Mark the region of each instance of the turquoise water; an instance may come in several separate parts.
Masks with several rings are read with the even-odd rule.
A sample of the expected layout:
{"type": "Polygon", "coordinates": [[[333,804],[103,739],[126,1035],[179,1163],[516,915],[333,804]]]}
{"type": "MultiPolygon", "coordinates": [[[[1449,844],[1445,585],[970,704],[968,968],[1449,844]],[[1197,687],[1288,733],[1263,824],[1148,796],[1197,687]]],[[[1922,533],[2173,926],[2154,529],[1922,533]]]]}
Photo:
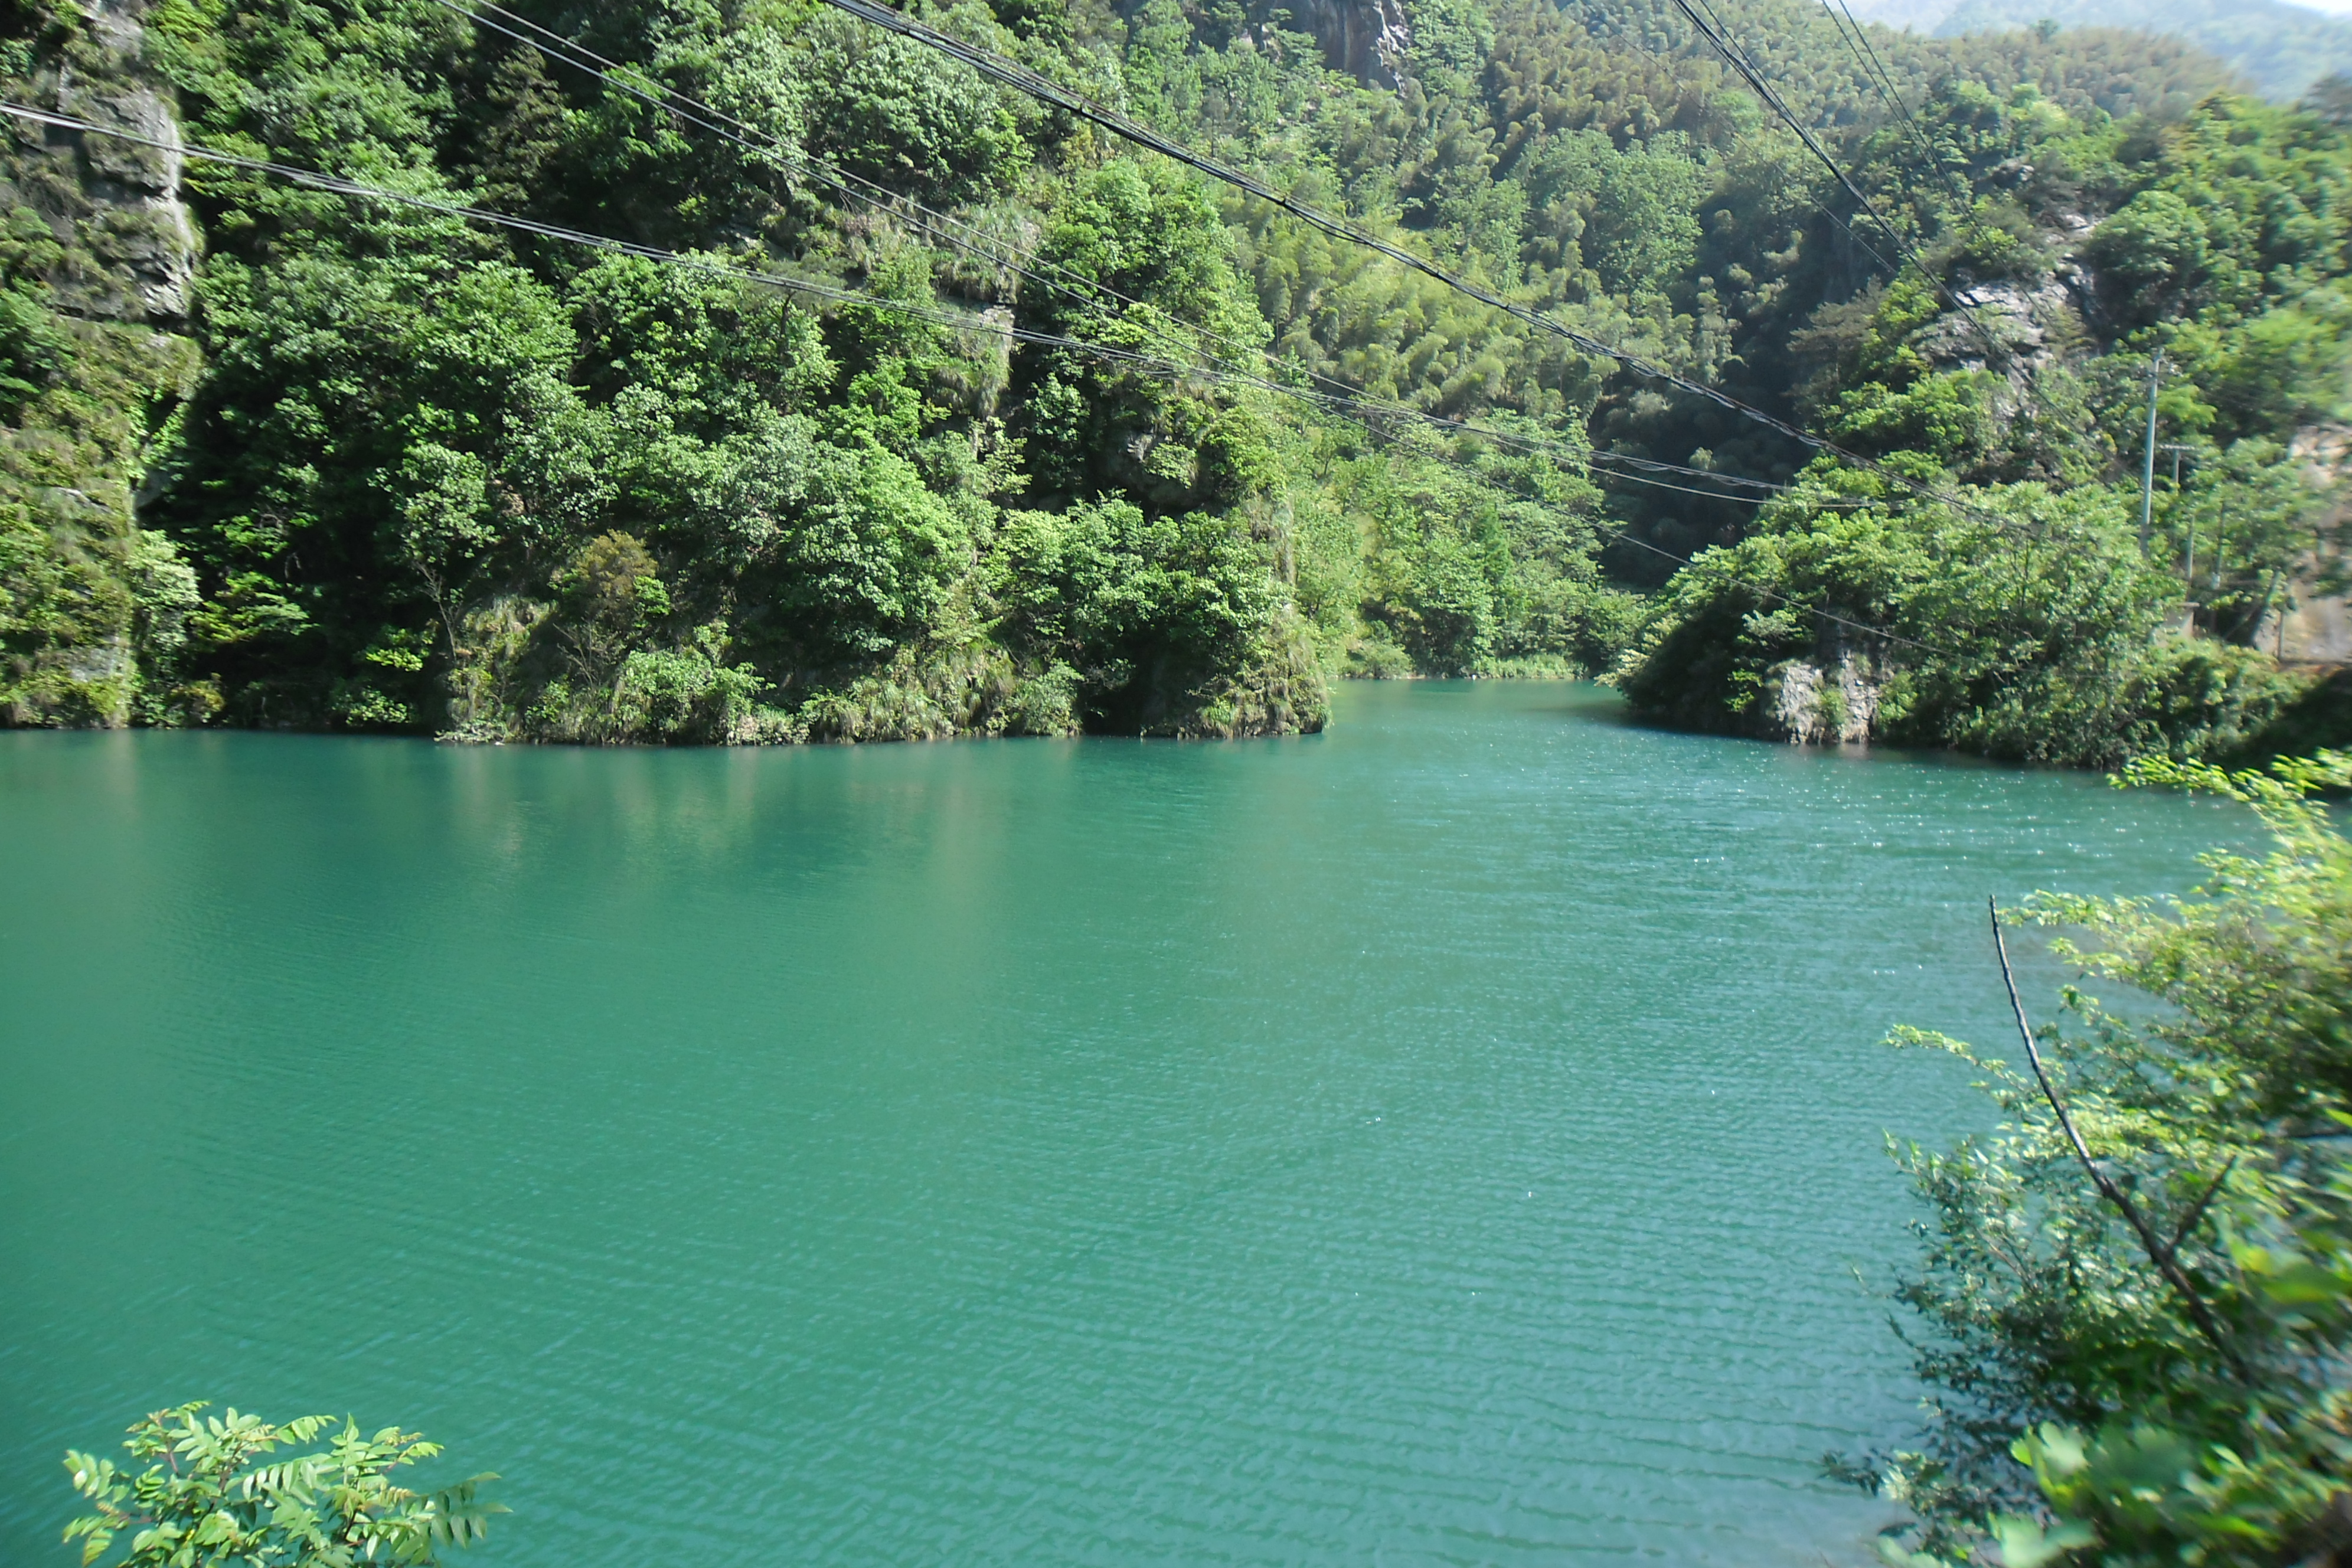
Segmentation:
{"type": "Polygon", "coordinates": [[[0,1561],[65,1565],[63,1447],[109,1446],[136,1413],[188,1398],[418,1426],[449,1445],[454,1473],[496,1468],[514,1513],[467,1560],[489,1564],[1786,1563],[1858,1561],[1883,1509],[1814,1479],[1815,1455],[1898,1429],[1909,1394],[1880,1309],[1853,1280],[1900,1256],[1907,1200],[1878,1145],[1883,1128],[1940,1137],[1979,1116],[1956,1065],[1878,1046],[1898,1020],[2000,1037],[1981,900],[2047,886],[2132,892],[2186,885],[2194,847],[2246,830],[2225,808],[1951,761],[1805,752],[1633,729],[1591,687],[1422,684],[1347,688],[1328,735],[1234,744],[1025,742],[766,752],[494,750],[260,734],[0,734],[0,1069],[9,1089],[0,1182],[0,1561]]]}

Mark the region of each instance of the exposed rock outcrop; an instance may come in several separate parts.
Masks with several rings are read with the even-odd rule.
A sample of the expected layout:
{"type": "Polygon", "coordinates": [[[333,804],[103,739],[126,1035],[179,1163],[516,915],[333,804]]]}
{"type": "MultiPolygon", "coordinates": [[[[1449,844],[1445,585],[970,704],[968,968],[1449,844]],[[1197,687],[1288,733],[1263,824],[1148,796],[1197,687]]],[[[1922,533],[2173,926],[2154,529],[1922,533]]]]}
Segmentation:
{"type": "Polygon", "coordinates": [[[64,254],[47,272],[60,310],[86,319],[173,326],[184,320],[198,253],[198,239],[181,194],[183,162],[171,89],[145,62],[144,0],[94,0],[86,12],[88,26],[57,58],[25,85],[32,100],[75,118],[125,130],[154,145],[17,121],[0,169],[0,198],[10,209],[38,215],[64,254]]]}
{"type": "Polygon", "coordinates": [[[1969,313],[1945,315],[1921,337],[1919,346],[1932,361],[1973,369],[1987,367],[1990,336],[2000,352],[1993,369],[2010,368],[2013,362],[2022,362],[2019,368],[2036,365],[2051,357],[2066,338],[2081,330],[2067,287],[2053,279],[2034,289],[2006,280],[1961,288],[1955,292],[1969,313]]]}
{"type": "MultiPolygon", "coordinates": [[[[1403,69],[1413,38],[1405,0],[1289,0],[1278,5],[1269,0],[1245,0],[1246,14],[1253,26],[1261,28],[1271,24],[1312,37],[1319,46],[1327,65],[1369,86],[1397,88],[1408,79],[1403,69]]],[[[1123,15],[1132,16],[1141,8],[1142,0],[1117,0],[1123,15]]]]}
{"type": "Polygon", "coordinates": [[[1832,646],[1816,648],[1811,658],[1788,660],[1768,672],[1767,702],[1759,705],[1758,726],[1763,736],[1797,744],[1864,743],[1872,739],[1884,678],[1873,658],[1849,647],[1832,646]]]}
{"type": "Polygon", "coordinates": [[[1400,84],[1403,61],[1412,43],[1411,26],[1401,0],[1294,0],[1291,26],[1316,37],[1330,68],[1349,74],[1364,84],[1394,88],[1400,84]]]}
{"type": "Polygon", "coordinates": [[[162,535],[139,531],[137,509],[149,489],[152,437],[200,368],[197,346],[184,334],[199,254],[197,236],[181,195],[183,162],[173,89],[148,60],[144,0],[87,0],[43,40],[29,69],[0,81],[8,100],[132,132],[135,142],[12,118],[0,142],[0,200],[6,206],[5,258],[12,285],[40,284],[36,395],[14,404],[0,434],[0,527],[19,620],[0,661],[0,723],[114,726],[182,702],[168,668],[194,590],[193,575],[162,535]]]}

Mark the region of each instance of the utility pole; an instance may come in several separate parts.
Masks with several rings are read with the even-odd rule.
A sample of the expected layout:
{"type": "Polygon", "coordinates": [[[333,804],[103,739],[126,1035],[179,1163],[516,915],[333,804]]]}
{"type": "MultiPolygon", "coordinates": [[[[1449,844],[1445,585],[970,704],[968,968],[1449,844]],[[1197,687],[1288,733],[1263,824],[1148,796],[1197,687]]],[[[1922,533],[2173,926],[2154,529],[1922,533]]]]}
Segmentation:
{"type": "MultiPolygon", "coordinates": [[[[2192,512],[2189,533],[2187,542],[2183,582],[2193,595],[2196,542],[2196,522],[2192,512]]],[[[2172,491],[2177,506],[2180,489],[2182,454],[2190,448],[2187,444],[2170,443],[2163,448],[2172,454],[2172,491]]]]}
{"type": "Polygon", "coordinates": [[[2153,468],[2158,414],[2157,397],[2163,364],[2163,350],[2159,346],[2151,359],[2143,482],[2143,510],[2138,536],[2139,550],[2145,561],[2148,553],[2152,517],[2152,494],[2153,468]]]}

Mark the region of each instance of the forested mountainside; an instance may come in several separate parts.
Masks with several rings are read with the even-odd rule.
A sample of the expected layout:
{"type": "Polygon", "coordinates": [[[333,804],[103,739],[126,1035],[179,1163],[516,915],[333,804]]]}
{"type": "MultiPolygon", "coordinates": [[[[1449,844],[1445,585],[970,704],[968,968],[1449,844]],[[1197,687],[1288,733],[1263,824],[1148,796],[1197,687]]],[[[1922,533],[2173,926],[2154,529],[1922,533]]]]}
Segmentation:
{"type": "Polygon", "coordinates": [[[2221,64],[2179,42],[2119,31],[1849,36],[1818,6],[1745,0],[1718,14],[1852,191],[1660,0],[1606,6],[1485,0],[1247,5],[971,3],[919,14],[1575,330],[1563,338],[815,0],[472,7],[457,0],[54,1],[8,10],[5,98],[53,118],[13,121],[0,331],[0,702],[14,723],[230,723],[409,730],[484,739],[746,741],[1068,731],[1268,733],[1320,724],[1335,675],[1607,673],[1651,715],[1754,733],[1885,738],[2078,761],[2236,747],[2294,702],[2303,685],[2253,647],[2290,596],[2326,589],[2345,353],[2351,151],[2335,116],[2240,98],[2221,64]],[[2150,357],[2162,347],[2165,464],[2145,556],[2137,484],[2150,357]],[[1599,342],[1837,443],[1850,462],[1591,350],[1599,342]],[[333,174],[401,201],[309,187],[257,162],[333,174]]]}
{"type": "Polygon", "coordinates": [[[1872,0],[1852,5],[1854,15],[1895,26],[1947,37],[2044,26],[2124,26],[2179,37],[2208,52],[2242,75],[2264,95],[2281,101],[2294,100],[2325,77],[2352,69],[2352,22],[2284,0],[2156,0],[2150,4],[2126,4],[2119,0],[1872,0]]]}

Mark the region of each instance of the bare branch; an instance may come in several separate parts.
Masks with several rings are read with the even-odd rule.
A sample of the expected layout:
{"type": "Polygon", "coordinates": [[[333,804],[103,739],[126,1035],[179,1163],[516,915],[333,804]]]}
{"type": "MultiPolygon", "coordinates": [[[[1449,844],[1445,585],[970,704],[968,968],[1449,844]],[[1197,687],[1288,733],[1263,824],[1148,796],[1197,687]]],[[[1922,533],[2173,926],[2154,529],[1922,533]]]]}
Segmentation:
{"type": "Polygon", "coordinates": [[[2000,966],[2016,1020],[2036,1080],[2085,1172],[2098,1190],[2126,1219],[2152,1264],[2179,1295],[2200,1331],[2233,1366],[2239,1364],[2206,1303],[2130,1199],[2099,1167],[2050,1079],[2021,999],[2009,960],[1996,900],[1989,899],[1988,907],[2000,966]]]}
{"type": "Polygon", "coordinates": [[[2179,1248],[2189,1237],[2238,1162],[2240,1156],[2233,1154],[2183,1217],[2167,1250],[2168,1256],[2177,1256],[2179,1248]]]}

